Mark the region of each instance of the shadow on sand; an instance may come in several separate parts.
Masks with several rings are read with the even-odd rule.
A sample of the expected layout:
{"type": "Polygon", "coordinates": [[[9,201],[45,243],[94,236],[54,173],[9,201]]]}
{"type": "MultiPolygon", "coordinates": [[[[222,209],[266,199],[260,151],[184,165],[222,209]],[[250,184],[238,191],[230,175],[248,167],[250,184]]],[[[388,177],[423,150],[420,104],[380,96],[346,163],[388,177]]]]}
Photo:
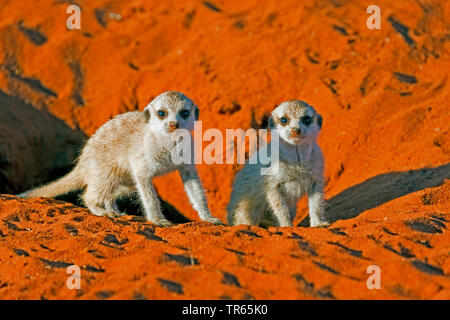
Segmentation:
{"type": "MultiPolygon", "coordinates": [[[[392,172],[379,175],[371,178],[361,183],[347,189],[332,198],[328,200],[327,216],[334,222],[338,220],[345,219],[344,220],[353,218],[365,211],[376,207],[389,201],[426,188],[439,186],[444,183],[444,180],[450,178],[450,163],[433,168],[425,168],[401,172],[392,172]]],[[[297,226],[309,226],[309,217],[305,217],[297,226]]]]}
{"type": "MultiPolygon", "coordinates": [[[[143,216],[143,212],[140,201],[136,193],[129,196],[117,200],[117,204],[121,212],[125,212],[130,215],[143,216]]],[[[170,204],[160,198],[161,205],[161,209],[165,217],[170,221],[176,224],[191,222],[191,220],[187,218],[174,207],[170,204]]],[[[83,191],[75,191],[69,193],[65,195],[59,196],[55,199],[66,201],[81,207],[85,207],[80,197],[83,191]]]]}

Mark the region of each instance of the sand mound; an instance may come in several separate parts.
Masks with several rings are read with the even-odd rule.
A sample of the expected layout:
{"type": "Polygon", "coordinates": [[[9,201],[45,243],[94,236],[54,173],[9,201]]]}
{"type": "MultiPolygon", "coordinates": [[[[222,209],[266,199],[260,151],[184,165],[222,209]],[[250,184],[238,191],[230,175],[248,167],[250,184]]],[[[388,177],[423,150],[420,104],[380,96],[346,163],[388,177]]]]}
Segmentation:
{"type": "Polygon", "coordinates": [[[368,299],[420,299],[425,298],[448,299],[450,295],[450,271],[449,200],[450,182],[443,186],[419,191],[365,212],[356,218],[337,222],[330,228],[264,228],[243,226],[233,227],[215,226],[199,222],[183,224],[170,228],[160,228],[131,216],[118,219],[101,218],[92,215],[88,211],[60,201],[41,199],[23,200],[7,196],[0,197],[0,240],[2,244],[0,252],[0,298],[39,299],[145,299],[301,299],[308,298],[347,299],[357,298],[368,299]],[[67,278],[66,267],[75,264],[81,269],[81,290],[69,290],[66,285],[67,278]],[[367,273],[368,268],[374,265],[380,267],[381,289],[368,289],[367,280],[373,272],[367,273]]]}

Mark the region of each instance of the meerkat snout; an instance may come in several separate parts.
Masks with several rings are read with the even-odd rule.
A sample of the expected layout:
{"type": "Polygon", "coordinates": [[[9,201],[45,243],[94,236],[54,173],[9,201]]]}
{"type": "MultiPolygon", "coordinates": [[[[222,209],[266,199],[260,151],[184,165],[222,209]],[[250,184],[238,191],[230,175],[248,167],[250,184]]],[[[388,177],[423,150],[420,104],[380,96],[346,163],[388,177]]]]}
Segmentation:
{"type": "Polygon", "coordinates": [[[311,143],[317,136],[322,126],[322,116],[316,112],[313,107],[305,102],[297,100],[290,100],[282,103],[273,110],[269,123],[272,130],[277,130],[280,137],[287,142],[295,145],[305,143],[311,143]]]}
{"type": "MultiPolygon", "coordinates": [[[[271,130],[278,132],[279,142],[279,159],[271,159],[270,166],[265,168],[269,174],[261,175],[261,163],[253,164],[247,163],[236,176],[228,209],[228,220],[230,225],[248,224],[253,225],[263,224],[281,226],[292,226],[292,222],[296,214],[296,205],[298,201],[304,194],[308,195],[310,223],[312,227],[324,226],[328,225],[328,218],[325,213],[325,202],[323,196],[323,172],[324,162],[321,150],[317,144],[316,138],[322,126],[322,117],[315,111],[313,107],[303,101],[291,100],[282,103],[273,110],[269,123],[271,130]]],[[[272,150],[272,140],[266,148],[272,150]]]]}
{"type": "Polygon", "coordinates": [[[297,136],[301,134],[301,129],[299,128],[292,128],[291,131],[292,135],[297,136]]]}
{"type": "Polygon", "coordinates": [[[194,123],[199,117],[199,109],[192,101],[183,94],[179,92],[169,91],[171,92],[165,92],[161,94],[148,104],[144,110],[144,113],[148,123],[153,129],[158,129],[163,134],[172,133],[177,129],[186,129],[190,131],[193,130],[194,123]]]}
{"type": "Polygon", "coordinates": [[[179,124],[178,122],[170,121],[169,123],[169,127],[170,129],[175,130],[179,128],[179,124]]]}

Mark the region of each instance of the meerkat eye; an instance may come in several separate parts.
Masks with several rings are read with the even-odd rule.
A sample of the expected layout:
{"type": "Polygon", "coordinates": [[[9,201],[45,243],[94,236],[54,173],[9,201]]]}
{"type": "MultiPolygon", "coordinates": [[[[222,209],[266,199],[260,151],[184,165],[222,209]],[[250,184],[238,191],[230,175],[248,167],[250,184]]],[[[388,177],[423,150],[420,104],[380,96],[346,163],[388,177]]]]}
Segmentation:
{"type": "Polygon", "coordinates": [[[165,111],[161,110],[157,111],[157,113],[158,117],[163,118],[167,115],[166,114],[165,111]]]}
{"type": "Polygon", "coordinates": [[[185,119],[189,117],[190,113],[189,110],[182,110],[180,113],[181,117],[185,119]]]}
{"type": "Polygon", "coordinates": [[[285,125],[286,124],[288,123],[288,119],[285,117],[281,117],[280,120],[281,124],[285,125]]]}
{"type": "Polygon", "coordinates": [[[301,121],[304,125],[309,126],[312,122],[312,118],[309,116],[305,116],[301,118],[301,121]]]}

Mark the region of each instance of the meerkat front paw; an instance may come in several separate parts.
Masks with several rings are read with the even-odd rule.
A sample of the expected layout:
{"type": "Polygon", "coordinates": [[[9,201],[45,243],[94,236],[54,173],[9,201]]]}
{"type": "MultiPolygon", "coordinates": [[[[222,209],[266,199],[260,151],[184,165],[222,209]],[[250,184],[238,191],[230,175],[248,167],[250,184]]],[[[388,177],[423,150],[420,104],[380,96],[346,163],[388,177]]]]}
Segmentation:
{"type": "Polygon", "coordinates": [[[202,220],[216,225],[224,225],[222,221],[219,219],[214,217],[210,217],[202,220]]]}
{"type": "Polygon", "coordinates": [[[113,211],[111,211],[106,213],[106,216],[112,218],[118,218],[123,216],[127,214],[125,213],[113,211]]]}
{"type": "Polygon", "coordinates": [[[331,225],[331,223],[326,221],[317,221],[315,222],[311,222],[310,227],[314,227],[321,228],[327,227],[331,225]]]}
{"type": "Polygon", "coordinates": [[[159,219],[155,221],[148,221],[154,223],[161,227],[170,227],[174,225],[173,223],[166,219],[159,219]]]}
{"type": "Polygon", "coordinates": [[[290,222],[283,222],[285,223],[281,223],[277,226],[282,227],[291,227],[294,225],[290,222]]]}

